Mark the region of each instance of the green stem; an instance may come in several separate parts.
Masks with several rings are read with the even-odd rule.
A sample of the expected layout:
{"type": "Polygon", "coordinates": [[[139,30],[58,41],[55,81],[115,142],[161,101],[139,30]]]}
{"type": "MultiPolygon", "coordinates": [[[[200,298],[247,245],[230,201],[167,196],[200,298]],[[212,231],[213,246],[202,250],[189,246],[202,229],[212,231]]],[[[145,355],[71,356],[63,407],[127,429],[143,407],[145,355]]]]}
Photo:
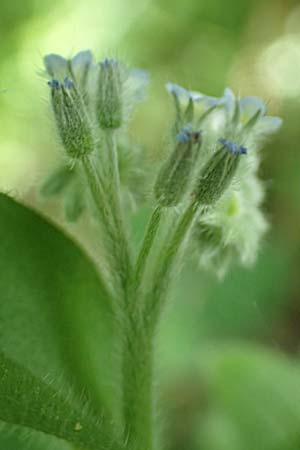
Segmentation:
{"type": "MultiPolygon", "coordinates": [[[[146,298],[146,304],[143,310],[133,310],[131,320],[130,317],[124,334],[126,338],[123,362],[123,405],[125,424],[130,444],[135,443],[137,448],[144,450],[153,450],[157,443],[153,441],[156,437],[155,428],[155,398],[153,386],[154,370],[154,347],[155,325],[164,301],[174,267],[186,238],[190,230],[198,208],[198,203],[194,200],[187,208],[159,258],[159,269],[154,275],[154,284],[149,294],[146,298]]],[[[140,281],[160,222],[161,212],[159,207],[153,211],[138,260],[135,277],[140,281]]]]}
{"type": "Polygon", "coordinates": [[[153,352],[153,335],[148,333],[146,329],[136,320],[129,320],[127,333],[125,333],[126,339],[124,348],[123,369],[123,412],[125,424],[125,432],[128,439],[128,448],[134,447],[140,450],[153,450],[154,444],[154,412],[153,373],[154,369],[153,352]]]}
{"type": "MultiPolygon", "coordinates": [[[[153,338],[144,328],[141,321],[132,306],[136,296],[132,289],[132,265],[126,237],[128,237],[124,225],[121,205],[117,147],[115,139],[115,132],[106,130],[105,135],[108,160],[108,175],[107,188],[115,227],[117,231],[120,262],[120,272],[123,291],[125,301],[121,323],[123,324],[122,335],[123,342],[122,371],[123,416],[125,428],[125,435],[128,440],[128,448],[134,447],[140,450],[153,450],[153,394],[152,390],[153,366],[153,338]]],[[[134,281],[134,285],[142,277],[149,252],[156,232],[153,228],[158,228],[161,211],[157,210],[154,214],[152,225],[146,236],[141,255],[137,262],[138,266],[137,276],[138,280],[134,281]]]]}
{"type": "Polygon", "coordinates": [[[153,211],[148,224],[140,252],[139,253],[135,267],[133,282],[133,289],[135,292],[141,286],[141,282],[145,271],[147,261],[155,238],[159,227],[162,215],[162,208],[159,204],[153,211]]]}
{"type": "Polygon", "coordinates": [[[106,143],[107,156],[108,165],[107,194],[117,234],[116,238],[117,240],[119,252],[119,274],[126,306],[129,301],[129,285],[131,277],[132,265],[130,251],[128,243],[127,232],[124,221],[121,203],[121,194],[118,159],[118,153],[116,139],[115,130],[105,130],[104,134],[106,143]]]}
{"type": "Polygon", "coordinates": [[[154,327],[159,315],[159,314],[164,304],[173,271],[178,259],[178,257],[190,230],[195,216],[198,209],[198,202],[193,200],[186,209],[177,226],[174,232],[171,236],[167,245],[159,256],[158,267],[158,271],[153,276],[154,283],[150,292],[147,296],[144,315],[150,320],[150,327],[154,327]]]}
{"type": "Polygon", "coordinates": [[[106,245],[106,255],[110,269],[110,274],[116,289],[120,289],[120,281],[119,277],[120,265],[120,254],[119,243],[117,237],[117,232],[110,208],[107,203],[107,198],[103,186],[91,157],[86,157],[82,159],[82,166],[92,199],[96,208],[105,237],[104,241],[106,245]]]}

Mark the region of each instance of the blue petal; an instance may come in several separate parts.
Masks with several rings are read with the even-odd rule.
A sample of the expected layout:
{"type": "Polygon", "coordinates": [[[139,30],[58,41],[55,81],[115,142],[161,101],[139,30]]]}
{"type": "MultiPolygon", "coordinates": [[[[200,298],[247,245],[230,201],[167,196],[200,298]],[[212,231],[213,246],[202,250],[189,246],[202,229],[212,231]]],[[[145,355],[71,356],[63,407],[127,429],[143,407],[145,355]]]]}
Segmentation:
{"type": "Polygon", "coordinates": [[[172,83],[167,83],[166,88],[171,94],[175,94],[179,99],[183,100],[187,100],[191,99],[196,103],[200,105],[203,105],[205,110],[206,109],[213,107],[211,106],[216,106],[222,103],[223,99],[207,96],[199,92],[193,91],[189,91],[182,87],[176,84],[172,83]]]}
{"type": "Polygon", "coordinates": [[[224,91],[224,100],[226,111],[230,118],[234,115],[236,100],[235,96],[233,92],[230,88],[226,88],[224,91]]]}
{"type": "Polygon", "coordinates": [[[265,104],[261,99],[257,97],[248,96],[241,98],[241,99],[239,103],[240,105],[241,114],[242,122],[246,122],[252,117],[259,111],[261,112],[261,117],[263,117],[266,113],[266,108],[265,104]]]}
{"type": "Polygon", "coordinates": [[[75,78],[78,84],[82,86],[82,88],[85,88],[86,83],[88,74],[93,62],[93,57],[92,52],[88,50],[77,53],[72,59],[71,62],[72,74],[75,78]]]}
{"type": "Polygon", "coordinates": [[[165,86],[169,93],[174,94],[179,98],[183,98],[189,100],[187,99],[191,98],[191,93],[187,90],[180,86],[176,84],[168,82],[165,86]]]}
{"type": "Polygon", "coordinates": [[[87,51],[82,51],[78,53],[73,57],[71,61],[72,69],[75,71],[84,69],[92,64],[93,60],[93,56],[91,51],[89,50],[85,50],[87,51]]]}
{"type": "Polygon", "coordinates": [[[219,98],[205,95],[200,93],[193,92],[191,93],[193,100],[194,98],[195,103],[199,104],[203,104],[205,107],[206,108],[210,108],[221,104],[225,101],[221,98],[219,98]]]}
{"type": "Polygon", "coordinates": [[[145,87],[149,82],[149,74],[147,71],[140,69],[136,68],[131,70],[129,76],[139,85],[141,85],[145,87]]]}
{"type": "Polygon", "coordinates": [[[282,126],[283,122],[282,118],[270,116],[265,116],[267,117],[262,117],[259,121],[256,129],[258,133],[265,134],[270,134],[274,133],[282,126]]]}
{"type": "Polygon", "coordinates": [[[134,100],[135,101],[141,101],[144,97],[146,92],[146,88],[149,82],[149,75],[147,71],[141,69],[135,68],[129,72],[129,75],[127,84],[130,90],[130,95],[134,100]]]}
{"type": "Polygon", "coordinates": [[[68,69],[68,62],[66,59],[59,55],[55,54],[49,54],[44,57],[44,64],[47,71],[50,76],[53,77],[57,78],[62,79],[67,75],[68,69]]]}

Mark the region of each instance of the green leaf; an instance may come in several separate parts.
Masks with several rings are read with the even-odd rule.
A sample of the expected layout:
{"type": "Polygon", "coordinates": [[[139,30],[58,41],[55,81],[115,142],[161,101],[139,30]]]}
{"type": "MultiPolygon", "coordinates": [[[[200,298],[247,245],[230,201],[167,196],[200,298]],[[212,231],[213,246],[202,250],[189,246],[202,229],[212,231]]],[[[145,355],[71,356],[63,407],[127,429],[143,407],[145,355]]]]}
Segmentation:
{"type": "Polygon", "coordinates": [[[39,433],[33,430],[19,426],[14,426],[10,424],[0,421],[0,448],[7,450],[74,450],[74,445],[60,439],[58,439],[54,436],[47,435],[43,433],[39,433]]]}
{"type": "Polygon", "coordinates": [[[94,413],[89,404],[81,407],[69,398],[65,399],[50,385],[34,376],[27,370],[4,355],[0,351],[0,419],[11,424],[25,426],[52,435],[70,442],[83,449],[95,450],[108,449],[121,450],[125,449],[125,444],[117,442],[110,423],[105,418],[94,413]]]}
{"type": "Polygon", "coordinates": [[[201,374],[211,399],[211,405],[205,419],[201,421],[200,440],[203,450],[295,450],[299,449],[300,435],[300,366],[294,361],[274,352],[248,345],[224,345],[219,344],[218,348],[214,345],[202,353],[201,374]]]}
{"type": "Polygon", "coordinates": [[[94,265],[78,247],[59,230],[37,214],[0,193],[0,233],[1,237],[0,256],[0,290],[1,294],[0,311],[0,347],[5,353],[40,377],[46,376],[53,380],[60,380],[59,386],[70,386],[79,392],[92,398],[101,407],[105,404],[110,406],[113,397],[114,339],[115,332],[108,298],[94,265]]]}

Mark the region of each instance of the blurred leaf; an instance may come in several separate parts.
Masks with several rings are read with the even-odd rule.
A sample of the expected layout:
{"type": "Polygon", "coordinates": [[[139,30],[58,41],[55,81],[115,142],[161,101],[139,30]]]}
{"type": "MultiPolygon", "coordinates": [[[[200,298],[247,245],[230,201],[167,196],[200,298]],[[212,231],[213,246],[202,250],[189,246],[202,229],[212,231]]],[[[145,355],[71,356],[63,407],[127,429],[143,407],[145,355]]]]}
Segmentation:
{"type": "Polygon", "coordinates": [[[201,329],[207,329],[209,335],[246,336],[258,334],[267,335],[272,331],[272,326],[280,315],[284,306],[285,294],[289,281],[289,270],[291,262],[285,248],[277,242],[271,245],[266,245],[263,252],[254,267],[249,270],[238,268],[229,273],[223,282],[214,282],[210,277],[210,291],[201,316],[201,329]]]}
{"type": "Polygon", "coordinates": [[[218,344],[218,349],[210,347],[202,355],[201,372],[204,382],[207,387],[211,401],[207,417],[203,420],[199,435],[202,450],[298,450],[300,445],[300,367],[294,362],[273,352],[245,345],[225,345],[218,344]]]}
{"type": "Polygon", "coordinates": [[[250,339],[265,338],[272,346],[274,342],[274,330],[282,313],[286,300],[285,293],[288,287],[289,279],[289,272],[293,263],[285,249],[274,239],[272,245],[266,245],[256,265],[249,270],[239,268],[233,269],[221,283],[215,277],[205,273],[199,273],[198,269],[190,264],[184,271],[179,282],[174,283],[173,295],[175,302],[165,320],[159,336],[159,344],[166,377],[170,371],[182,372],[191,364],[198,359],[199,349],[208,342],[217,338],[228,339],[238,339],[242,337],[250,339]]]}
{"type": "Polygon", "coordinates": [[[78,446],[78,448],[94,450],[105,449],[123,449],[125,445],[117,443],[111,424],[105,418],[94,413],[89,404],[79,405],[73,404],[69,395],[67,400],[47,383],[40,380],[23,367],[8,358],[0,351],[0,419],[6,422],[31,428],[38,431],[61,438],[78,446]]]}
{"type": "Polygon", "coordinates": [[[1,294],[0,311],[0,348],[8,355],[32,371],[34,375],[60,381],[60,386],[67,384],[78,391],[95,399],[100,405],[109,403],[113,394],[113,325],[107,296],[94,266],[79,248],[59,230],[34,212],[18,204],[10,198],[0,194],[0,231],[2,238],[0,249],[0,290],[1,294]]]}

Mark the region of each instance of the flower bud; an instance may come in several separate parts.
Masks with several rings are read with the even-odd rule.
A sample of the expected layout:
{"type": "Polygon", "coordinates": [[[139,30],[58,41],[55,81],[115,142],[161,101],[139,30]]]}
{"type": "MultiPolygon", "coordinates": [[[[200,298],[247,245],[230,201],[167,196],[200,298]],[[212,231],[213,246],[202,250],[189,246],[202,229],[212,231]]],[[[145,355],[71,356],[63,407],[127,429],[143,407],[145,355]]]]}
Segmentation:
{"type": "Polygon", "coordinates": [[[69,78],[65,78],[64,82],[62,83],[54,79],[48,82],[51,89],[51,99],[57,127],[60,138],[67,154],[72,158],[79,158],[87,155],[92,152],[94,147],[91,123],[81,97],[73,81],[69,78]]]}
{"type": "Polygon", "coordinates": [[[99,64],[99,71],[97,83],[96,106],[96,114],[101,128],[106,129],[115,129],[120,128],[123,122],[123,98],[122,100],[123,92],[123,68],[117,60],[113,59],[106,59],[99,64]]]}
{"type": "Polygon", "coordinates": [[[199,179],[194,193],[200,204],[206,205],[210,205],[214,203],[219,199],[230,184],[239,164],[240,156],[247,153],[247,149],[242,146],[225,139],[220,139],[219,142],[222,146],[208,161],[201,171],[199,179]]]}
{"type": "Polygon", "coordinates": [[[160,170],[154,189],[156,198],[163,207],[176,206],[181,200],[185,194],[190,183],[193,170],[201,145],[201,133],[191,131],[187,126],[180,131],[176,138],[177,142],[174,150],[160,170]]]}

